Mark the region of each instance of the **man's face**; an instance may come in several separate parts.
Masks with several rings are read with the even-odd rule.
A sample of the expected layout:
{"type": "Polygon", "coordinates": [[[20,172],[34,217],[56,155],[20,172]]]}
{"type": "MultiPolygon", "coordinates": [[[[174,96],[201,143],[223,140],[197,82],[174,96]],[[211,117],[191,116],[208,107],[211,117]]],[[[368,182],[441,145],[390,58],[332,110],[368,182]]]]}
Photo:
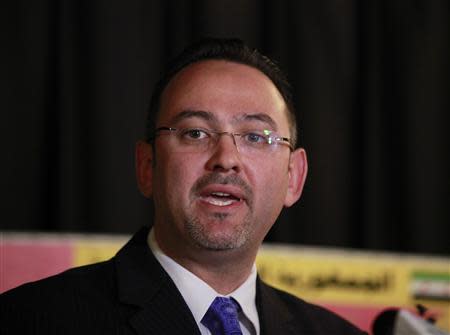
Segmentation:
{"type": "MultiPolygon", "coordinates": [[[[221,135],[216,145],[203,152],[182,152],[175,133],[166,132],[156,137],[154,145],[155,151],[150,155],[153,162],[151,177],[151,191],[155,205],[155,235],[162,249],[168,254],[185,252],[186,248],[214,250],[225,250],[247,248],[256,251],[268,231],[275,221],[283,207],[292,205],[299,198],[306,171],[306,159],[303,149],[291,154],[288,145],[279,145],[272,152],[247,155],[238,149],[230,135],[221,135]],[[299,171],[298,162],[302,164],[299,171]]],[[[272,130],[284,137],[289,137],[289,128],[284,100],[270,79],[256,69],[242,64],[218,60],[209,60],[192,64],[180,71],[170,82],[163,93],[157,127],[187,128],[191,127],[238,133],[253,130],[272,130]]],[[[152,150],[148,145],[145,150],[152,150]]]]}

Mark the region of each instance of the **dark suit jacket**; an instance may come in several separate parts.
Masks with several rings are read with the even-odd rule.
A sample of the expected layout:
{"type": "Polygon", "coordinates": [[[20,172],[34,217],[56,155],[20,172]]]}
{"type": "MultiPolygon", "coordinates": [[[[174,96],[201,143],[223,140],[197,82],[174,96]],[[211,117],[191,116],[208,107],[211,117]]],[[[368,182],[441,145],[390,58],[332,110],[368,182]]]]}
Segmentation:
{"type": "MultiPolygon", "coordinates": [[[[103,334],[111,335],[128,334],[150,335],[193,334],[200,334],[194,318],[173,282],[154,257],[146,242],[148,227],[141,230],[109,261],[72,269],[55,276],[36,282],[23,285],[0,296],[0,330],[3,335],[16,334],[56,334],[60,335],[103,334]]],[[[277,335],[288,334],[343,334],[347,335],[362,334],[359,330],[334,314],[317,306],[309,304],[293,296],[270,287],[258,279],[256,303],[260,319],[261,333],[277,335]]]]}

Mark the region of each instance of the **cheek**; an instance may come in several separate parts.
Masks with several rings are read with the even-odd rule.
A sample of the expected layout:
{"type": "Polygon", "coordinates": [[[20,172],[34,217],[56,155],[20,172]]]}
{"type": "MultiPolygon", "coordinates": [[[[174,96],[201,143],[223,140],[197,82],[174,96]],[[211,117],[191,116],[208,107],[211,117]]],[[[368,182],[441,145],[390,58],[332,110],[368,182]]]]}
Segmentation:
{"type": "Polygon", "coordinates": [[[189,192],[196,179],[198,167],[189,157],[183,156],[166,155],[164,160],[158,161],[157,164],[162,163],[155,169],[159,172],[155,174],[155,185],[172,199],[180,199],[189,197],[189,192]]]}
{"type": "Polygon", "coordinates": [[[284,200],[287,192],[288,184],[288,178],[287,167],[283,166],[268,167],[267,165],[261,164],[259,169],[254,174],[256,188],[256,192],[255,196],[259,207],[260,205],[263,211],[267,215],[272,212],[279,212],[283,206],[284,200]]]}
{"type": "Polygon", "coordinates": [[[282,209],[283,209],[287,188],[287,177],[274,174],[268,174],[264,180],[265,184],[261,183],[255,191],[255,197],[254,214],[255,222],[257,222],[256,234],[260,237],[256,239],[262,241],[279,216],[282,209]]]}

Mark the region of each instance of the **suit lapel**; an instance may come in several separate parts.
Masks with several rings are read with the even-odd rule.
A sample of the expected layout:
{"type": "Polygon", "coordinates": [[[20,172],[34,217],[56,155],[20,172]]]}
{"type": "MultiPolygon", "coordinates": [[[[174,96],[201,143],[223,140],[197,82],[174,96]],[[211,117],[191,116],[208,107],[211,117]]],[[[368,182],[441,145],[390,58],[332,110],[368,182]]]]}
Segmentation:
{"type": "Polygon", "coordinates": [[[266,335],[281,334],[285,335],[294,334],[298,334],[298,330],[294,329],[293,324],[293,316],[283,301],[276,295],[274,290],[263,282],[262,282],[258,276],[257,283],[257,288],[256,303],[259,316],[261,335],[266,335]]]}
{"type": "Polygon", "coordinates": [[[136,311],[129,319],[130,324],[137,334],[141,335],[162,334],[168,335],[173,334],[200,334],[194,318],[180,293],[171,279],[153,255],[147,244],[147,236],[149,229],[145,228],[140,230],[118,253],[115,258],[117,278],[117,284],[119,299],[122,303],[137,307],[136,311]]]}
{"type": "Polygon", "coordinates": [[[199,330],[191,313],[184,301],[181,297],[173,293],[173,289],[167,285],[160,289],[156,296],[154,296],[148,304],[130,318],[130,323],[135,330],[137,334],[141,335],[158,334],[200,334],[199,330]]]}

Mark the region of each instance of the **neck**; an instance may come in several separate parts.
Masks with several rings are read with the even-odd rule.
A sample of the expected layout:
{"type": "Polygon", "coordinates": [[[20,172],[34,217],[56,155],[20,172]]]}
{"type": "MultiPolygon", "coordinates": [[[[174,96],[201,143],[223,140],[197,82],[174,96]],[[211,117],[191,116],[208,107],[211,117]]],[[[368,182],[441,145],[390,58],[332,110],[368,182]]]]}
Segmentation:
{"type": "Polygon", "coordinates": [[[174,248],[172,243],[166,244],[164,240],[159,239],[155,230],[155,239],[162,252],[189,271],[194,274],[205,282],[220,294],[226,295],[234,291],[245,282],[250,274],[256,257],[257,250],[253,251],[249,248],[243,248],[227,250],[208,250],[198,247],[190,248],[184,245],[178,244],[179,248],[174,248]]]}
{"type": "Polygon", "coordinates": [[[250,274],[253,266],[253,260],[246,262],[236,261],[237,258],[243,256],[233,257],[233,262],[228,262],[228,257],[221,252],[214,251],[210,258],[204,261],[199,261],[199,259],[177,258],[172,258],[177,262],[195,275],[200,278],[220,294],[225,295],[229,294],[234,291],[246,281],[250,274]],[[217,255],[218,252],[222,255],[217,255]]]}

